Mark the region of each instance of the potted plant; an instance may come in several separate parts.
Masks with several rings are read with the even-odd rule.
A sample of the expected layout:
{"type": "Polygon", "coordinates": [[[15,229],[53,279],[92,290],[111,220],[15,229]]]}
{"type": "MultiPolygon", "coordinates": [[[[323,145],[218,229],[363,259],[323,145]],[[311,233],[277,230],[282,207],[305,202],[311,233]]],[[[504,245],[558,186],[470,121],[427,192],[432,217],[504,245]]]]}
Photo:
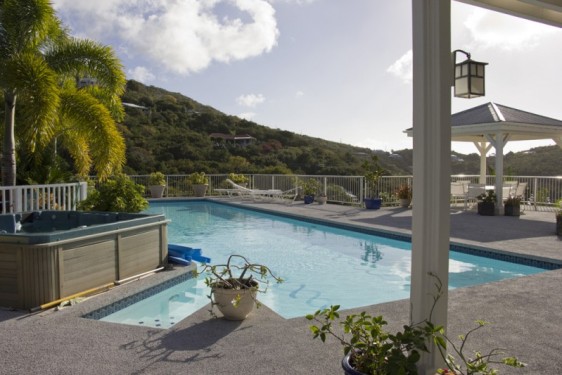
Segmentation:
{"type": "Polygon", "coordinates": [[[558,209],[556,211],[556,234],[560,236],[562,236],[562,198],[555,203],[558,205],[558,209]]]}
{"type": "Polygon", "coordinates": [[[308,179],[302,182],[302,187],[304,195],[304,202],[305,204],[309,204],[313,203],[320,187],[320,183],[317,179],[311,178],[308,179]]]}
{"type": "Polygon", "coordinates": [[[515,216],[519,217],[520,213],[521,197],[515,197],[509,196],[506,200],[504,204],[504,215],[507,216],[515,216]]]}
{"type": "Polygon", "coordinates": [[[208,186],[208,178],[205,174],[205,172],[195,172],[190,174],[187,179],[189,184],[193,187],[194,193],[196,197],[204,197],[208,186]]]}
{"type": "Polygon", "coordinates": [[[364,199],[365,207],[368,209],[379,209],[382,204],[382,200],[379,196],[378,191],[378,182],[380,178],[385,172],[379,164],[377,155],[372,155],[371,161],[366,161],[361,165],[364,171],[365,183],[366,184],[365,188],[366,194],[364,199]]]}
{"type": "Polygon", "coordinates": [[[459,348],[448,338],[442,326],[433,324],[431,315],[433,310],[442,294],[442,284],[438,277],[431,274],[436,280],[437,293],[433,298],[433,306],[430,311],[429,318],[416,324],[405,325],[402,330],[395,333],[385,332],[384,327],[387,323],[382,316],[372,316],[364,312],[357,314],[348,315],[344,319],[340,319],[337,305],[309,314],[305,318],[320,324],[309,326],[314,338],[319,338],[324,342],[328,336],[334,337],[343,345],[344,353],[342,364],[345,375],[356,375],[418,374],[416,364],[420,358],[420,352],[430,352],[427,345],[431,340],[438,349],[448,368],[437,370],[438,374],[466,375],[473,374],[498,374],[497,370],[490,366],[495,363],[500,363],[514,367],[525,367],[516,357],[507,357],[497,360],[497,356],[503,354],[499,349],[494,349],[485,355],[478,351],[472,359],[464,353],[465,343],[471,334],[488,323],[482,321],[478,321],[479,326],[460,336],[462,344],[459,348]],[[331,324],[337,320],[344,330],[342,335],[331,324]],[[447,343],[453,349],[451,353],[447,353],[447,343]],[[455,355],[460,358],[458,364],[455,355]]]}
{"type": "Polygon", "coordinates": [[[242,186],[246,187],[249,180],[247,176],[243,175],[244,174],[229,173],[228,178],[232,181],[242,186]]]}
{"type": "Polygon", "coordinates": [[[283,280],[279,277],[275,276],[267,266],[250,262],[247,258],[241,255],[233,254],[228,257],[226,264],[212,265],[205,265],[202,271],[206,273],[205,284],[211,288],[211,293],[209,297],[211,300],[211,312],[214,317],[213,307],[216,306],[227,320],[243,320],[248,316],[255,306],[259,308],[260,304],[257,300],[257,292],[266,293],[270,278],[281,284],[283,280]],[[259,281],[254,277],[258,276],[259,281]]]}
{"type": "Polygon", "coordinates": [[[409,206],[411,202],[412,196],[412,191],[409,185],[405,184],[400,186],[397,192],[397,196],[400,201],[400,206],[405,208],[409,206]]]}
{"type": "Polygon", "coordinates": [[[477,206],[478,214],[486,216],[495,216],[495,208],[496,196],[493,190],[489,190],[485,193],[484,193],[477,197],[479,201],[477,206]]]}
{"type": "Polygon", "coordinates": [[[344,357],[341,364],[346,375],[417,374],[416,364],[420,358],[420,352],[428,352],[427,342],[440,327],[434,327],[430,324],[405,325],[402,332],[392,333],[385,331],[384,327],[387,323],[382,316],[371,316],[365,312],[349,315],[339,322],[343,328],[344,335],[338,334],[336,329],[332,327],[332,322],[339,318],[339,304],[306,316],[307,320],[312,320],[320,324],[310,326],[314,338],[319,338],[324,342],[328,335],[335,337],[344,347],[344,357]]]}
{"type": "Polygon", "coordinates": [[[491,366],[494,364],[501,364],[517,368],[525,367],[526,365],[513,356],[502,356],[506,353],[501,349],[495,348],[484,354],[480,351],[475,351],[473,357],[464,353],[465,346],[468,340],[469,336],[489,323],[481,320],[476,320],[477,325],[465,334],[457,336],[460,340],[460,345],[457,345],[447,336],[442,328],[439,329],[438,334],[433,336],[433,341],[438,349],[442,358],[445,360],[448,368],[442,369],[438,369],[437,374],[452,375],[474,375],[478,374],[489,375],[495,375],[500,372],[491,366]],[[448,354],[447,347],[450,349],[448,354]]]}
{"type": "Polygon", "coordinates": [[[320,193],[316,198],[318,204],[323,205],[327,203],[327,195],[324,193],[320,193]]]}
{"type": "Polygon", "coordinates": [[[151,192],[151,198],[162,198],[166,185],[166,179],[164,174],[160,172],[154,172],[149,175],[149,188],[151,192]]]}

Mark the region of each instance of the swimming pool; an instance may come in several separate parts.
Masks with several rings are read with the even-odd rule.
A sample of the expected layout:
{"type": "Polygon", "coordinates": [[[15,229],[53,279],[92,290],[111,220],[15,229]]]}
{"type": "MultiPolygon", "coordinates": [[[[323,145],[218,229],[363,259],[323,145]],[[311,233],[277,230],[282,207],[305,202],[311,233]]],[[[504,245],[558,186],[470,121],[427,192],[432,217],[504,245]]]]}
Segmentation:
{"type": "MultiPolygon", "coordinates": [[[[411,243],[405,241],[362,233],[316,223],[312,223],[208,201],[173,201],[169,202],[152,202],[146,213],[163,214],[172,221],[168,226],[168,241],[203,249],[203,254],[212,259],[212,263],[223,263],[231,253],[243,254],[254,262],[268,265],[274,272],[286,281],[282,284],[270,285],[268,293],[258,296],[261,302],[285,318],[302,316],[333,304],[339,304],[345,309],[409,298],[410,290],[411,243]]],[[[449,284],[451,288],[474,285],[543,272],[541,268],[451,251],[449,284]]],[[[186,284],[187,291],[182,296],[192,307],[192,312],[208,303],[206,287],[199,279],[196,284],[192,281],[186,284]]],[[[152,307],[159,302],[151,302],[152,307]]]]}

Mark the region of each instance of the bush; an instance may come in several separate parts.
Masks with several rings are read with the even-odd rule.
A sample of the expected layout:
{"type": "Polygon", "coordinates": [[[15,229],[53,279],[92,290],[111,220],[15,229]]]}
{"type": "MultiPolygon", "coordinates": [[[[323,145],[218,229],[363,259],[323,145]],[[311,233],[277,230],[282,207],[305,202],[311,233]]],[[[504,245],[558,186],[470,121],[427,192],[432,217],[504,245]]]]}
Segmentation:
{"type": "Polygon", "coordinates": [[[143,196],[144,190],[144,186],[134,183],[127,175],[118,175],[100,183],[97,187],[89,192],[87,199],[79,203],[78,210],[91,211],[128,212],[134,213],[142,211],[148,207],[148,201],[143,196]]]}

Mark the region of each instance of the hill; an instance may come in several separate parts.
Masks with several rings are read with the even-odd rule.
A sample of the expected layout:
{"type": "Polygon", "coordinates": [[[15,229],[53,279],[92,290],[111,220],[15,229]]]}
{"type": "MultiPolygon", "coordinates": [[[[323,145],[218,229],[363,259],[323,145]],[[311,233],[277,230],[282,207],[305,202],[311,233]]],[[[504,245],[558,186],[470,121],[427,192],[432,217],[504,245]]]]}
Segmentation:
{"type": "MultiPolygon", "coordinates": [[[[166,174],[185,174],[197,171],[212,173],[240,172],[245,173],[280,173],[342,175],[362,175],[361,163],[373,154],[377,155],[383,167],[392,175],[407,175],[412,173],[412,150],[399,150],[392,153],[367,149],[297,134],[289,131],[274,129],[234,116],[227,115],[211,107],[197,102],[183,95],[152,86],[147,86],[132,80],[127,82],[127,89],[122,99],[125,105],[126,117],[121,129],[126,139],[127,151],[127,164],[124,171],[129,174],[146,174],[156,171],[161,171],[166,174]]],[[[562,175],[562,149],[556,146],[536,148],[525,152],[507,154],[504,163],[506,172],[513,175],[562,175]]],[[[454,174],[479,174],[479,157],[476,153],[468,155],[452,153],[452,169],[454,174]]],[[[488,159],[488,165],[494,167],[493,157],[488,159]]]]}

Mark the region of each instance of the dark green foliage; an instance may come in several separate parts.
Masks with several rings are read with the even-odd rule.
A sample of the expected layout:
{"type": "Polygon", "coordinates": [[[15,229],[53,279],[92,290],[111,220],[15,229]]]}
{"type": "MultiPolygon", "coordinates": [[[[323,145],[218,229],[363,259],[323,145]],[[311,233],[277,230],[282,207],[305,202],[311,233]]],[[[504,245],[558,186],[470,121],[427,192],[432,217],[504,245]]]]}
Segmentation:
{"type": "Polygon", "coordinates": [[[118,175],[98,184],[96,188],[89,191],[87,199],[79,203],[79,209],[87,211],[129,212],[136,213],[148,208],[148,201],[143,198],[144,186],[134,183],[127,175],[118,175]]]}
{"type": "MultiPolygon", "coordinates": [[[[143,106],[147,109],[126,107],[126,117],[121,130],[126,138],[127,152],[127,164],[124,170],[129,174],[148,174],[158,169],[166,174],[186,174],[202,170],[208,173],[228,173],[233,171],[229,164],[232,157],[243,157],[249,162],[237,173],[288,173],[318,175],[363,175],[362,164],[376,154],[381,167],[391,175],[412,175],[412,150],[401,150],[389,152],[372,150],[301,135],[288,131],[266,127],[250,121],[227,115],[182,95],[151,86],[147,86],[135,81],[128,81],[126,91],[122,98],[123,102],[143,106]],[[214,143],[209,137],[210,133],[248,134],[256,139],[254,144],[244,147],[221,142],[214,143]]],[[[562,150],[556,146],[533,149],[530,153],[506,154],[505,167],[517,175],[562,175],[562,150]]],[[[463,161],[452,161],[453,174],[478,174],[480,163],[478,154],[464,155],[452,152],[463,161]]],[[[490,157],[487,164],[493,166],[494,160],[490,157]]]]}

